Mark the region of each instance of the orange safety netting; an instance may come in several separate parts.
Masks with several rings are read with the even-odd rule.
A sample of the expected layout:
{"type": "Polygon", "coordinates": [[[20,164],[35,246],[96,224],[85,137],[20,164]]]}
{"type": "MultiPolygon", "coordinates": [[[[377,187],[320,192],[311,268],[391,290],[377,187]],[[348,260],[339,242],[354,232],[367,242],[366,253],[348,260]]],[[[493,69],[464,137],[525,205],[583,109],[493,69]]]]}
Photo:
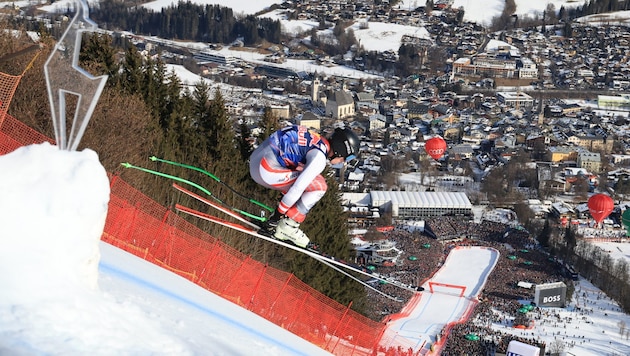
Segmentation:
{"type": "MultiPolygon", "coordinates": [[[[26,72],[26,71],[30,69],[38,56],[40,52],[38,51],[36,55],[32,58],[24,70],[20,75],[11,75],[6,73],[0,72],[0,125],[1,127],[8,110],[11,102],[18,85],[21,79],[26,72]]],[[[3,56],[3,58],[12,57],[26,53],[27,53],[38,47],[37,45],[33,45],[22,50],[18,51],[13,54],[3,56]]]]}
{"type": "Polygon", "coordinates": [[[22,146],[36,143],[49,142],[54,144],[54,140],[51,139],[32,129],[26,125],[14,118],[9,114],[3,113],[3,121],[0,120],[0,155],[8,153],[22,146]]]}
{"type": "Polygon", "coordinates": [[[16,89],[23,75],[16,76],[0,72],[0,125],[2,125],[12,99],[16,89]]]}
{"type": "MultiPolygon", "coordinates": [[[[267,266],[234,249],[190,223],[168,209],[158,204],[116,176],[110,176],[111,192],[107,218],[102,240],[175,273],[222,297],[247,309],[336,355],[413,355],[408,345],[391,346],[385,350],[378,346],[386,327],[384,323],[374,321],[327,297],[304,283],[291,274],[267,266]]],[[[7,114],[4,121],[0,121],[0,156],[25,145],[53,140],[28,127],[7,114]]]]}

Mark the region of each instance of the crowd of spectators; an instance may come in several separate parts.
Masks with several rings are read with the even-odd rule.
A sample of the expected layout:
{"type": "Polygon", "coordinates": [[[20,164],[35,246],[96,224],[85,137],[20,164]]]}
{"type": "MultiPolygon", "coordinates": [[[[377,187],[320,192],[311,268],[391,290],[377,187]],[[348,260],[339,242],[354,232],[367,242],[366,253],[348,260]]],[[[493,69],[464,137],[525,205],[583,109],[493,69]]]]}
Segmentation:
{"type": "Polygon", "coordinates": [[[584,228],[579,228],[577,231],[578,233],[588,239],[600,239],[604,240],[608,239],[611,241],[618,241],[626,236],[626,231],[623,229],[614,229],[616,230],[598,228],[590,227],[586,227],[584,228]]]}
{"type": "MultiPolygon", "coordinates": [[[[384,238],[396,243],[396,247],[404,252],[399,258],[400,264],[390,267],[380,266],[376,270],[381,274],[393,277],[404,283],[418,286],[436,272],[446,256],[440,244],[433,239],[418,232],[412,232],[402,229],[396,229],[385,234],[384,238]]],[[[387,298],[373,291],[368,290],[370,305],[368,316],[375,320],[382,320],[392,314],[398,313],[411,297],[413,293],[391,285],[383,284],[375,285],[378,289],[401,300],[397,301],[387,298]]]]}
{"type": "MultiPolygon", "coordinates": [[[[610,305],[605,310],[621,312],[620,308],[614,304],[612,300],[600,291],[594,291],[577,287],[574,297],[578,302],[561,315],[549,309],[535,307],[525,315],[514,315],[514,309],[521,307],[515,300],[508,300],[479,303],[471,320],[464,323],[455,325],[451,332],[447,346],[442,355],[486,355],[487,350],[492,349],[503,354],[511,340],[517,340],[528,344],[540,346],[544,353],[547,347],[541,337],[553,336],[554,339],[569,347],[591,343],[590,338],[579,335],[576,331],[582,324],[591,322],[589,316],[593,314],[594,308],[603,308],[596,306],[590,301],[604,299],[608,300],[610,305]],[[520,319],[530,321],[535,325],[537,332],[525,329],[518,335],[503,333],[489,326],[493,324],[508,328],[512,328],[520,319]],[[481,342],[469,342],[462,336],[472,333],[481,336],[481,342]]],[[[624,336],[630,337],[630,332],[624,336]]],[[[620,328],[620,332],[626,332],[620,328]]]]}
{"type": "Polygon", "coordinates": [[[502,223],[485,220],[480,223],[474,223],[458,217],[452,216],[440,216],[431,218],[426,221],[426,229],[434,233],[434,238],[441,240],[450,240],[462,238],[471,238],[498,239],[509,227],[502,223]]]}
{"type": "MultiPolygon", "coordinates": [[[[517,337],[489,328],[493,324],[502,324],[510,328],[518,324],[529,325],[531,320],[541,318],[539,308],[525,316],[517,310],[522,306],[519,301],[533,301],[535,289],[518,286],[518,282],[526,282],[532,285],[550,282],[563,281],[568,284],[572,283],[562,275],[562,269],[556,260],[537,247],[536,241],[526,231],[513,228],[505,224],[489,221],[477,223],[454,217],[443,216],[430,219],[425,223],[436,236],[431,237],[427,234],[416,231],[410,231],[401,226],[384,234],[383,238],[396,242],[396,247],[404,252],[401,265],[390,267],[378,266],[378,272],[396,278],[402,282],[420,285],[434,274],[443,264],[451,249],[457,246],[482,246],[491,247],[498,250],[501,256],[478,298],[478,303],[469,319],[456,325],[450,331],[441,355],[485,355],[487,351],[506,352],[508,341],[515,340],[544,347],[541,341],[533,337],[517,337]],[[481,341],[473,342],[466,339],[466,335],[472,333],[478,335],[481,341]]],[[[413,294],[387,284],[375,286],[384,292],[399,297],[403,302],[397,302],[382,296],[375,292],[369,291],[370,304],[371,310],[368,316],[375,320],[384,320],[393,314],[399,313],[413,294]]]]}

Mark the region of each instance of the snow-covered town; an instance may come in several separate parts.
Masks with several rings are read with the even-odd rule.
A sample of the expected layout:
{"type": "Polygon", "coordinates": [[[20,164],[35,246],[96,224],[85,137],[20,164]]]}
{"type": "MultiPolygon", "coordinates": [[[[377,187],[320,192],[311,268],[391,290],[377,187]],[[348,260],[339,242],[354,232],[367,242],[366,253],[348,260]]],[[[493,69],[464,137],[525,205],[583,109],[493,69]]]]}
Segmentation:
{"type": "MultiPolygon", "coordinates": [[[[368,347],[353,345],[359,336],[333,334],[328,323],[296,331],[291,323],[257,320],[250,326],[243,325],[267,312],[255,309],[259,295],[230,295],[228,289],[204,287],[231,301],[236,300],[258,316],[240,315],[236,333],[242,335],[239,347],[225,343],[225,333],[215,331],[209,345],[218,344],[217,354],[244,353],[260,347],[261,354],[312,354],[455,355],[502,354],[513,352],[510,340],[529,347],[530,355],[629,355],[628,262],[630,247],[630,94],[628,3],[620,1],[606,12],[586,1],[511,1],[451,0],[429,1],[257,1],[194,1],[186,4],[160,0],[137,5],[137,13],[175,11],[176,7],[216,5],[231,7],[239,20],[259,21],[259,33],[278,32],[277,43],[261,37],[254,46],[245,30],[231,42],[213,42],[182,34],[170,38],[120,27],[100,9],[116,9],[105,1],[90,1],[92,19],[98,23],[97,33],[137,49],[142,60],[164,63],[166,81],[178,79],[184,96],[202,85],[221,94],[234,132],[251,132],[252,147],[263,132],[262,118],[269,113],[281,126],[301,125],[326,135],[341,127],[348,127],[361,139],[359,159],[333,168],[357,265],[425,290],[414,294],[375,279],[364,281],[369,304],[364,316],[377,323],[379,339],[368,347]],[[286,344],[277,341],[286,337],[284,327],[295,333],[286,344]],[[507,15],[506,2],[516,7],[507,15]],[[281,324],[275,332],[270,323],[281,324]]],[[[47,339],[73,333],[77,339],[59,346],[63,353],[92,352],[97,348],[81,322],[71,323],[70,331],[44,331],[33,323],[34,318],[62,319],[63,305],[50,314],[37,306],[17,316],[13,296],[0,299],[0,350],[51,353],[47,339]]],[[[144,274],[115,265],[118,253],[102,246],[105,262],[92,275],[117,300],[104,306],[115,313],[103,323],[116,325],[118,304],[135,303],[116,287],[118,278],[143,281],[129,289],[151,288],[142,298],[169,298],[156,304],[182,303],[183,307],[203,311],[195,322],[221,324],[212,306],[180,294],[155,271],[144,274]]],[[[135,311],[143,323],[155,316],[167,320],[163,328],[174,329],[172,338],[160,334],[160,323],[148,340],[164,339],[165,348],[136,346],[112,332],[104,351],[194,355],[208,350],[203,333],[189,329],[185,316],[145,306],[135,311]]],[[[4,13],[26,26],[43,26],[52,32],[69,20],[74,1],[46,3],[20,2],[0,3],[4,13]]],[[[21,171],[10,164],[29,155],[29,150],[10,152],[16,135],[4,119],[13,91],[0,86],[0,165],[7,165],[0,178],[18,184],[8,172],[21,171]]],[[[101,244],[111,243],[150,261],[156,242],[142,247],[139,239],[106,224],[101,244]]],[[[171,256],[153,262],[194,281],[199,270],[171,264],[171,256]]],[[[31,270],[8,252],[3,259],[30,274],[31,270]]],[[[42,31],[27,31],[30,48],[42,40],[42,31]]],[[[31,51],[0,55],[0,65],[31,51]]],[[[1,240],[3,250],[23,248],[10,239],[1,240]]],[[[9,223],[0,236],[20,235],[9,223]]],[[[8,277],[0,282],[31,293],[8,277]]],[[[39,235],[29,238],[47,247],[39,235]]],[[[93,298],[78,293],[87,305],[93,298]]],[[[180,259],[190,261],[198,250],[180,259]]],[[[19,193],[4,192],[19,201],[19,193]]],[[[43,253],[38,259],[50,262],[43,253]]]]}

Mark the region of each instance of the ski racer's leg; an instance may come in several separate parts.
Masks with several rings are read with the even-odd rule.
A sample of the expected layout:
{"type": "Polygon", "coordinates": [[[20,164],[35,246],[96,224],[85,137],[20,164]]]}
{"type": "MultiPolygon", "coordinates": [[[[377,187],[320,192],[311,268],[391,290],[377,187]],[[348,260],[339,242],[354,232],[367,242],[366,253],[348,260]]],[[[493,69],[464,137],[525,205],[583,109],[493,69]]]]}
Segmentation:
{"type": "Polygon", "coordinates": [[[318,175],[309,185],[295,205],[291,207],[289,207],[285,215],[295,221],[301,224],[304,220],[306,215],[315,204],[323,197],[327,190],[327,184],[325,179],[322,175],[318,175]]]}

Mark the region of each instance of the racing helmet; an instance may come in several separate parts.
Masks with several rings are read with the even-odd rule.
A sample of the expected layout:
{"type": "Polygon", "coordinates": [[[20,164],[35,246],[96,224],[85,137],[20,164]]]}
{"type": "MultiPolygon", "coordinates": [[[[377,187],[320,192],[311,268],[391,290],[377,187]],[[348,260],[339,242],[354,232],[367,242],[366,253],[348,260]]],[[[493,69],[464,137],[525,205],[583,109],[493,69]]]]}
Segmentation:
{"type": "Polygon", "coordinates": [[[336,128],[329,140],[332,152],[332,158],[339,157],[343,157],[346,162],[359,158],[360,138],[349,128],[336,128]]]}

